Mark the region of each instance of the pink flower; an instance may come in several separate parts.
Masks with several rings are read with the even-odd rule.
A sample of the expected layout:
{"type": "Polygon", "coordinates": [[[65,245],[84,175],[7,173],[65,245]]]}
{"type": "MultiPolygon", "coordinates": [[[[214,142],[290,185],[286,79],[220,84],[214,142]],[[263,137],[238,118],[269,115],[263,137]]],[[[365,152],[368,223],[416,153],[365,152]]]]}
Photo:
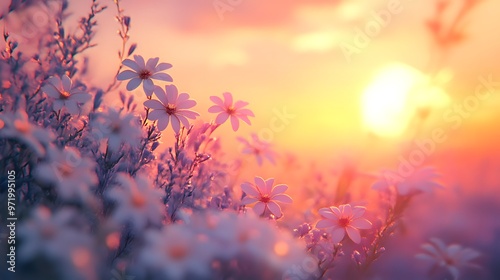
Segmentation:
{"type": "Polygon", "coordinates": [[[256,158],[259,166],[263,164],[264,159],[266,159],[272,163],[272,164],[276,164],[275,157],[278,155],[271,149],[271,143],[260,140],[256,134],[252,134],[251,137],[252,141],[251,142],[241,137],[238,137],[237,140],[241,142],[245,145],[243,148],[242,153],[247,154],[253,154],[256,158]]]}
{"type": "Polygon", "coordinates": [[[453,279],[458,279],[460,273],[460,269],[466,266],[476,266],[470,262],[480,256],[480,253],[475,250],[469,248],[465,248],[462,246],[457,244],[447,245],[444,242],[437,238],[431,238],[430,242],[422,245],[423,253],[416,255],[417,258],[432,262],[435,266],[442,267],[448,270],[453,277],[453,279]]]}
{"type": "Polygon", "coordinates": [[[406,195],[421,192],[428,193],[432,192],[435,188],[445,188],[435,180],[440,177],[440,176],[433,167],[427,166],[418,169],[414,171],[409,175],[404,177],[399,173],[391,171],[385,171],[380,178],[372,187],[373,189],[378,190],[385,190],[394,187],[400,195],[406,195]]]}
{"type": "Polygon", "coordinates": [[[42,86],[42,91],[52,98],[54,99],[52,106],[53,110],[58,111],[64,107],[65,107],[70,114],[75,115],[79,114],[80,109],[79,104],[85,103],[91,100],[92,96],[76,88],[73,88],[71,79],[67,75],[63,75],[61,78],[57,77],[52,77],[48,79],[48,83],[42,86]]]}
{"type": "Polygon", "coordinates": [[[332,206],[328,208],[323,208],[319,210],[319,214],[325,219],[319,221],[316,226],[318,228],[332,228],[332,240],[334,243],[338,243],[342,241],[346,233],[353,242],[360,243],[361,239],[359,229],[371,229],[372,223],[362,217],[365,211],[365,207],[358,206],[352,207],[348,203],[337,207],[332,206]]]}
{"type": "Polygon", "coordinates": [[[190,98],[189,94],[185,93],[178,94],[177,86],[171,85],[165,86],[166,94],[160,86],[155,87],[154,93],[160,100],[148,100],[144,102],[144,106],[154,110],[148,114],[148,119],[153,120],[158,120],[158,130],[164,130],[168,125],[169,121],[171,121],[173,130],[178,134],[180,130],[180,122],[186,127],[190,126],[188,118],[195,119],[199,114],[188,109],[193,107],[198,103],[190,98]]]}
{"type": "Polygon", "coordinates": [[[242,184],[241,187],[247,196],[242,200],[242,204],[246,205],[252,203],[257,202],[253,207],[254,211],[259,215],[263,215],[266,209],[267,209],[274,215],[278,218],[282,216],[282,212],[280,207],[277,202],[286,203],[292,203],[293,201],[290,196],[283,193],[288,189],[288,186],[283,184],[273,186],[274,181],[273,177],[265,181],[260,177],[255,177],[255,186],[248,182],[242,184]]]}
{"type": "Polygon", "coordinates": [[[223,93],[224,101],[220,97],[214,96],[209,97],[216,105],[214,105],[207,110],[211,113],[219,113],[215,121],[219,125],[223,124],[229,117],[231,120],[231,124],[234,131],[237,131],[239,127],[239,119],[240,119],[249,125],[251,125],[250,121],[248,117],[255,117],[252,111],[243,107],[247,106],[249,103],[242,101],[236,101],[233,105],[233,98],[230,92],[223,93]]]}
{"type": "Polygon", "coordinates": [[[172,67],[172,65],[167,63],[162,63],[158,64],[159,58],[157,57],[148,59],[147,63],[145,63],[144,58],[139,55],[134,55],[134,60],[126,59],[123,61],[123,65],[127,66],[133,70],[126,70],[118,74],[117,79],[121,81],[126,80],[130,80],[127,84],[127,90],[131,91],[135,89],[142,83],[144,91],[149,98],[152,95],[155,87],[152,79],[160,80],[168,82],[172,82],[173,80],[171,76],[165,73],[160,72],[168,69],[172,67]]]}

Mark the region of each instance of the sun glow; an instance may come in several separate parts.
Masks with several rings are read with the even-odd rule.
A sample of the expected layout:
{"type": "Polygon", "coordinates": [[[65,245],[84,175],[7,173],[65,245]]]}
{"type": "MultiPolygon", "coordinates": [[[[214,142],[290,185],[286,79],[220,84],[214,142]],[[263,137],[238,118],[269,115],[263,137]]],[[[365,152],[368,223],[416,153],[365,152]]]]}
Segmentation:
{"type": "Polygon", "coordinates": [[[377,75],[372,83],[365,91],[362,97],[362,107],[363,121],[366,127],[377,135],[391,137],[400,135],[404,132],[415,112],[417,108],[442,106],[447,100],[446,94],[440,89],[429,84],[429,78],[418,70],[403,64],[393,64],[386,67],[377,75]]]}

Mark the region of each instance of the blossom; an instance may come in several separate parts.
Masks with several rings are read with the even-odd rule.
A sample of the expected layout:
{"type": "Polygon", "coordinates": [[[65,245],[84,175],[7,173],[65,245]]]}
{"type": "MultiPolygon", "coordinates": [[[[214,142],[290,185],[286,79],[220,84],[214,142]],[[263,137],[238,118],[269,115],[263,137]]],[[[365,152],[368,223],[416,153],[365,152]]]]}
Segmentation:
{"type": "Polygon", "coordinates": [[[462,246],[457,244],[447,245],[444,242],[437,238],[431,238],[429,243],[423,244],[422,248],[424,252],[416,255],[417,258],[431,262],[436,266],[445,268],[451,273],[454,279],[458,278],[460,274],[460,269],[466,266],[476,266],[470,262],[480,256],[480,253],[470,248],[465,248],[462,246]]]}
{"type": "Polygon", "coordinates": [[[53,139],[53,135],[51,132],[38,127],[29,121],[27,113],[23,110],[19,110],[13,114],[11,113],[7,113],[0,115],[0,138],[13,139],[27,146],[38,156],[44,156],[47,148],[53,139]]]}
{"type": "Polygon", "coordinates": [[[87,198],[90,193],[90,187],[95,185],[99,182],[95,170],[95,162],[87,158],[82,157],[76,148],[67,147],[63,150],[53,148],[49,150],[48,159],[37,166],[35,170],[35,178],[43,185],[55,185],[60,196],[65,199],[83,198],[87,198]]]}
{"type": "Polygon", "coordinates": [[[130,222],[136,230],[141,230],[149,223],[160,224],[164,208],[161,200],[164,193],[159,189],[155,188],[148,178],[143,175],[138,175],[134,178],[125,173],[121,173],[116,176],[117,185],[107,193],[108,197],[116,202],[116,208],[113,213],[112,219],[117,222],[120,223],[130,222]]]}
{"type": "Polygon", "coordinates": [[[123,65],[127,66],[133,70],[125,70],[118,74],[117,79],[121,81],[130,79],[126,86],[127,90],[131,91],[135,89],[142,83],[144,91],[149,98],[152,95],[155,87],[152,79],[159,80],[168,82],[172,82],[173,80],[171,76],[165,73],[161,72],[168,69],[172,67],[172,65],[168,63],[162,63],[158,64],[159,58],[149,58],[146,64],[143,57],[139,55],[134,55],[134,60],[126,59],[123,61],[123,65]]]}
{"type": "Polygon", "coordinates": [[[211,113],[219,113],[216,118],[215,122],[220,125],[224,123],[229,117],[230,118],[233,131],[237,131],[239,127],[239,119],[240,119],[249,125],[251,124],[248,117],[255,117],[252,111],[243,107],[248,106],[248,102],[240,101],[236,101],[233,105],[233,98],[230,92],[223,93],[224,101],[220,97],[214,96],[209,97],[216,104],[207,109],[211,113]]]}
{"type": "Polygon", "coordinates": [[[44,255],[53,258],[67,259],[76,247],[85,247],[90,246],[90,239],[88,235],[68,225],[75,219],[76,215],[74,211],[64,208],[52,214],[48,208],[42,207],[38,207],[33,212],[30,218],[20,224],[18,231],[20,239],[22,240],[19,257],[24,261],[28,261],[40,255],[44,255]]]}
{"type": "Polygon", "coordinates": [[[187,227],[181,224],[173,224],[165,227],[160,231],[154,230],[147,231],[145,235],[146,244],[139,256],[139,262],[141,266],[149,271],[153,270],[155,272],[161,273],[161,279],[196,279],[195,275],[204,279],[209,273],[209,265],[212,259],[212,254],[216,252],[211,246],[205,235],[196,235],[187,227]]]}
{"type": "Polygon", "coordinates": [[[122,143],[126,143],[133,147],[138,146],[140,139],[141,134],[141,130],[138,125],[133,122],[135,120],[135,116],[131,113],[127,113],[122,115],[122,110],[118,111],[112,108],[110,108],[107,113],[99,113],[100,121],[97,125],[97,129],[102,133],[104,137],[108,138],[108,146],[111,151],[118,151],[122,143]]]}
{"type": "Polygon", "coordinates": [[[385,190],[390,188],[395,187],[398,193],[402,195],[406,195],[417,192],[423,192],[427,193],[431,192],[434,188],[445,188],[434,180],[440,176],[433,167],[424,167],[413,171],[410,175],[403,177],[397,173],[392,171],[385,171],[378,181],[372,186],[373,189],[380,190],[385,190]]]}
{"type": "Polygon", "coordinates": [[[242,184],[241,186],[242,190],[246,193],[246,197],[242,199],[242,204],[246,205],[252,203],[257,202],[253,207],[254,211],[259,215],[265,214],[264,213],[267,208],[272,214],[278,218],[282,216],[282,212],[280,207],[277,202],[286,203],[292,203],[293,201],[290,196],[283,193],[288,189],[288,185],[280,184],[273,187],[274,181],[273,177],[265,181],[260,177],[254,177],[255,185],[248,182],[242,184]]]}
{"type": "Polygon", "coordinates": [[[77,88],[73,88],[72,81],[67,75],[64,75],[60,78],[55,76],[48,79],[48,83],[42,86],[42,91],[52,98],[54,99],[52,106],[54,111],[58,111],[64,107],[70,114],[75,115],[79,114],[80,109],[79,106],[80,104],[88,102],[93,97],[88,93],[84,92],[77,88]]]}
{"type": "Polygon", "coordinates": [[[370,229],[372,225],[369,221],[362,217],[365,211],[365,207],[357,206],[353,207],[349,204],[345,204],[338,207],[332,206],[328,208],[323,208],[319,210],[319,214],[324,218],[317,223],[316,228],[331,228],[332,232],[332,240],[334,243],[338,243],[342,241],[346,233],[353,242],[360,243],[361,239],[359,229],[370,229]]]}
{"type": "Polygon", "coordinates": [[[276,164],[275,158],[277,153],[273,151],[270,143],[260,140],[257,134],[251,134],[251,142],[241,137],[237,138],[244,146],[241,153],[253,155],[256,157],[259,166],[263,164],[264,159],[266,159],[272,163],[272,164],[276,164]]]}
{"type": "Polygon", "coordinates": [[[180,124],[182,123],[184,127],[188,127],[189,123],[188,119],[195,119],[199,114],[193,110],[188,110],[196,105],[196,101],[189,99],[191,97],[186,93],[178,93],[178,88],[174,85],[165,85],[165,91],[159,86],[155,87],[154,93],[160,100],[148,100],[144,102],[144,106],[154,110],[149,112],[148,119],[153,120],[158,120],[158,130],[164,130],[168,125],[169,121],[171,122],[173,130],[178,134],[180,130],[180,124]]]}

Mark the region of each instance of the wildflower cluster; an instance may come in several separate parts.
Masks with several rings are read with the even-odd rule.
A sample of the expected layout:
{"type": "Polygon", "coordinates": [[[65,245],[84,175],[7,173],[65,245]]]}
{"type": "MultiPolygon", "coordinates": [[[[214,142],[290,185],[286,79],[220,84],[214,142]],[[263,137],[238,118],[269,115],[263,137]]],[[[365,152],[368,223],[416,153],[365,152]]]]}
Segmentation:
{"type": "MultiPolygon", "coordinates": [[[[0,56],[0,170],[13,170],[18,174],[15,192],[19,200],[18,272],[23,279],[34,279],[42,275],[44,279],[109,279],[118,275],[129,275],[138,279],[327,279],[346,276],[361,277],[368,276],[373,264],[382,257],[389,240],[403,224],[402,216],[414,198],[441,186],[434,168],[426,167],[399,181],[386,174],[372,187],[380,193],[381,208],[369,204],[350,187],[355,173],[348,173],[349,180],[339,180],[335,195],[322,194],[323,188],[316,188],[308,209],[297,215],[299,196],[292,195],[308,189],[292,179],[285,184],[279,179],[265,179],[256,174],[239,179],[239,158],[226,158],[222,151],[225,139],[214,136],[218,128],[228,122],[235,133],[244,125],[251,125],[251,117],[255,117],[248,102],[236,99],[229,91],[209,97],[213,104],[206,114],[196,111],[197,103],[189,94],[179,90],[168,70],[174,66],[157,57],[145,59],[142,55],[134,55],[137,44],[128,45],[131,20],[115,0],[122,44],[117,74],[106,88],[90,85],[82,53],[94,46],[95,17],[106,8],[93,0],[88,16],[81,18],[78,31],[69,34],[62,23],[67,16],[67,2],[63,1],[54,14],[53,25],[38,41],[39,50],[29,57],[30,46],[20,45],[8,32],[4,33],[5,47],[0,56]],[[161,142],[169,137],[174,139],[170,148],[161,142]],[[121,102],[117,106],[107,104],[113,98],[121,102]],[[204,122],[203,117],[214,117],[212,122],[204,122]]],[[[458,278],[460,267],[469,265],[479,255],[476,251],[456,245],[447,246],[436,238],[424,246],[425,254],[418,255],[458,278]]],[[[235,138],[245,145],[242,154],[253,154],[259,166],[268,161],[277,165],[279,157],[269,144],[252,133],[247,139],[240,135],[235,138]]],[[[8,14],[1,17],[13,17],[33,1],[13,1],[8,14]]],[[[304,185],[313,186],[312,179],[304,185]]]]}

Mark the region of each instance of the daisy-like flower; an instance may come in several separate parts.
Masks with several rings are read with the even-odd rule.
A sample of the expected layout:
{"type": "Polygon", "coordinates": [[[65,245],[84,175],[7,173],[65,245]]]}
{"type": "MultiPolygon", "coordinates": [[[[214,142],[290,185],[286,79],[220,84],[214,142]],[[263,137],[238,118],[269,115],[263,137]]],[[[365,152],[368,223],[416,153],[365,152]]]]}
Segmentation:
{"type": "Polygon", "coordinates": [[[274,216],[278,218],[282,216],[281,208],[277,202],[284,203],[293,203],[292,197],[283,193],[288,189],[288,186],[284,184],[273,186],[274,182],[273,177],[265,181],[260,177],[254,177],[255,185],[248,182],[242,184],[241,187],[247,196],[242,200],[242,204],[245,205],[257,202],[253,207],[256,214],[261,215],[268,209],[274,216]]]}
{"type": "Polygon", "coordinates": [[[122,143],[126,143],[135,148],[140,142],[141,131],[137,124],[136,125],[133,121],[135,118],[133,114],[128,113],[123,115],[121,114],[122,110],[118,111],[112,108],[110,108],[107,113],[100,113],[100,122],[98,122],[96,126],[98,130],[102,133],[104,137],[108,138],[108,146],[111,151],[118,151],[122,143]]]}
{"type": "Polygon", "coordinates": [[[90,247],[91,244],[89,236],[76,229],[68,225],[75,220],[76,214],[74,211],[64,208],[52,214],[48,208],[40,207],[34,210],[31,217],[19,225],[19,238],[23,240],[19,256],[22,261],[28,261],[40,255],[43,255],[50,258],[56,258],[59,260],[64,260],[71,257],[71,252],[78,247],[90,247]]]}
{"type": "Polygon", "coordinates": [[[144,106],[154,110],[149,112],[148,119],[153,121],[158,120],[158,129],[163,130],[167,127],[170,120],[173,130],[179,134],[181,122],[184,127],[189,127],[189,123],[188,119],[194,119],[200,115],[196,112],[188,109],[193,107],[198,103],[190,98],[189,94],[185,93],[178,93],[178,88],[174,85],[165,85],[165,91],[160,87],[156,85],[154,92],[159,100],[148,100],[144,102],[144,106]]]}
{"type": "Polygon", "coordinates": [[[224,100],[217,96],[211,96],[210,99],[216,104],[211,107],[207,110],[211,113],[219,113],[216,118],[215,122],[220,125],[224,123],[229,117],[231,122],[232,128],[235,131],[237,131],[239,127],[239,119],[240,119],[249,125],[251,125],[249,117],[255,117],[252,111],[244,107],[248,105],[248,102],[240,101],[236,101],[233,105],[233,98],[231,93],[225,92],[223,95],[224,100]]]}
{"type": "Polygon", "coordinates": [[[119,186],[114,187],[108,192],[108,196],[117,203],[117,207],[114,211],[112,218],[118,223],[123,223],[130,222],[136,230],[141,230],[149,223],[160,224],[162,218],[161,214],[164,209],[162,202],[161,203],[163,193],[160,189],[156,189],[147,177],[142,175],[139,175],[134,178],[125,173],[122,173],[117,175],[116,179],[119,186]]]}
{"type": "Polygon", "coordinates": [[[391,171],[385,171],[380,178],[375,184],[371,187],[376,190],[385,190],[390,188],[395,187],[397,191],[400,195],[406,195],[417,192],[423,192],[428,193],[432,192],[435,188],[445,188],[434,180],[440,177],[440,176],[433,167],[424,167],[414,171],[413,173],[406,177],[402,177],[398,175],[398,173],[391,171]]]}
{"type": "Polygon", "coordinates": [[[61,78],[57,77],[52,77],[47,80],[49,82],[42,86],[42,91],[50,97],[54,99],[52,106],[54,111],[58,111],[64,107],[70,114],[75,115],[80,114],[80,107],[78,106],[91,100],[92,96],[88,93],[84,92],[77,88],[73,88],[72,81],[67,75],[63,75],[61,78]]]}
{"type": "Polygon", "coordinates": [[[422,245],[423,253],[415,255],[417,258],[431,262],[434,266],[446,268],[453,277],[453,279],[458,279],[460,273],[460,269],[469,266],[476,267],[478,266],[470,262],[480,256],[480,253],[475,250],[469,248],[465,248],[462,246],[457,244],[447,245],[444,242],[437,238],[431,238],[430,242],[422,245]]]}
{"type": "Polygon", "coordinates": [[[210,274],[210,264],[213,257],[212,255],[218,251],[210,245],[208,238],[204,234],[195,235],[189,227],[181,224],[172,224],[165,227],[160,231],[154,230],[147,231],[145,235],[146,244],[139,256],[140,267],[147,269],[148,273],[152,272],[161,274],[161,279],[204,279],[210,274]]]}
{"type": "Polygon", "coordinates": [[[349,204],[345,204],[338,207],[332,206],[328,208],[323,208],[319,210],[319,214],[325,219],[320,220],[316,225],[317,228],[331,228],[332,232],[332,240],[335,244],[341,242],[344,238],[346,233],[353,242],[360,243],[361,239],[359,229],[370,229],[372,225],[369,221],[362,217],[365,212],[365,208],[360,206],[353,207],[349,204]]]}
{"type": "Polygon", "coordinates": [[[49,149],[48,160],[38,165],[34,171],[35,177],[41,184],[48,185],[55,185],[57,189],[57,193],[64,199],[87,198],[90,194],[90,188],[98,183],[98,179],[94,169],[95,167],[95,162],[87,158],[83,158],[76,148],[67,147],[63,150],[55,149],[56,148],[49,149]]]}
{"type": "Polygon", "coordinates": [[[172,82],[173,80],[171,76],[165,73],[161,72],[168,69],[172,67],[172,65],[168,63],[162,63],[158,64],[159,58],[150,58],[146,63],[142,56],[138,55],[134,55],[134,60],[126,59],[123,61],[123,65],[127,66],[133,70],[125,70],[118,74],[117,79],[121,81],[130,79],[126,87],[129,92],[135,89],[142,83],[144,91],[149,98],[152,95],[155,87],[152,79],[159,80],[168,82],[172,82]]]}
{"type": "Polygon", "coordinates": [[[7,113],[0,115],[0,138],[12,139],[28,146],[37,156],[44,156],[47,148],[52,140],[53,136],[51,132],[38,127],[30,122],[27,113],[23,110],[18,110],[15,114],[7,113]]]}
{"type": "Polygon", "coordinates": [[[259,166],[263,165],[264,159],[266,159],[273,164],[276,164],[275,157],[278,155],[272,149],[272,145],[268,142],[260,140],[257,134],[251,134],[251,142],[241,137],[238,137],[237,140],[241,142],[244,146],[241,153],[252,155],[256,157],[259,166]]]}

